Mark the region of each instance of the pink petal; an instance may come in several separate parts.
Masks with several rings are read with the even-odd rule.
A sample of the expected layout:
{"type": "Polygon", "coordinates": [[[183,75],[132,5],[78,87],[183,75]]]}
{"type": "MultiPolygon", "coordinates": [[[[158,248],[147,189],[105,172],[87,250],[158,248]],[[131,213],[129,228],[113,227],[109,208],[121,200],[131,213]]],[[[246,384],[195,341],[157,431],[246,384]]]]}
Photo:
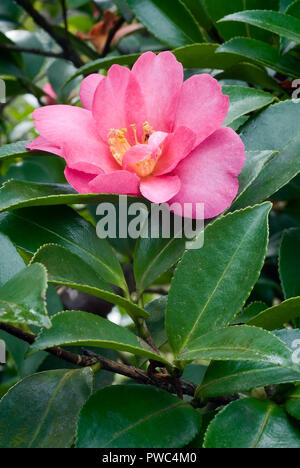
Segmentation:
{"type": "Polygon", "coordinates": [[[49,95],[49,96],[55,100],[57,99],[57,96],[50,83],[46,83],[43,87],[44,88],[42,88],[45,93],[49,95]]]}
{"type": "Polygon", "coordinates": [[[159,131],[171,132],[173,126],[175,114],[179,96],[183,81],[183,67],[176,59],[174,55],[170,52],[163,52],[157,55],[151,52],[146,52],[140,57],[132,68],[132,72],[138,81],[144,97],[146,108],[146,114],[145,118],[153,128],[154,130],[159,131]]]}
{"type": "MultiPolygon", "coordinates": [[[[193,203],[193,217],[196,217],[196,203],[204,203],[205,218],[211,218],[217,216],[230,206],[238,191],[238,181],[237,177],[241,171],[245,161],[245,156],[244,145],[238,135],[230,128],[220,128],[206,140],[178,165],[174,172],[181,179],[181,189],[177,194],[169,203],[179,202],[183,208],[184,203],[193,203]]],[[[174,212],[180,215],[180,212],[175,209],[174,212]]]]}
{"type": "Polygon", "coordinates": [[[39,136],[27,145],[26,148],[30,150],[37,150],[49,152],[53,153],[59,156],[63,156],[63,152],[62,148],[56,145],[49,142],[44,138],[41,136],[39,136]]]}
{"type": "Polygon", "coordinates": [[[124,170],[133,171],[135,170],[135,163],[140,162],[150,157],[152,153],[152,151],[149,145],[145,144],[139,144],[141,145],[136,145],[130,148],[125,154],[123,158],[122,165],[122,166],[124,170]]]}
{"type": "Polygon", "coordinates": [[[181,183],[179,177],[175,176],[163,176],[157,177],[152,176],[142,179],[140,185],[140,190],[143,196],[149,200],[154,203],[162,203],[166,202],[176,195],[180,189],[181,183]]]}
{"type": "Polygon", "coordinates": [[[80,90],[79,93],[81,102],[85,109],[92,110],[93,101],[95,92],[100,82],[105,78],[102,74],[94,74],[88,75],[82,82],[80,86],[80,90]]]}
{"type": "Polygon", "coordinates": [[[89,173],[93,166],[92,173],[98,173],[99,169],[108,172],[115,170],[119,167],[112,156],[108,146],[103,143],[99,137],[97,131],[96,124],[90,111],[77,107],[65,105],[55,105],[38,108],[34,111],[35,125],[41,136],[48,141],[52,145],[58,146],[63,149],[63,156],[70,168],[83,170],[89,173]]]}
{"type": "Polygon", "coordinates": [[[220,127],[224,121],[228,112],[229,106],[229,97],[222,94],[222,89],[218,82],[208,74],[204,74],[193,76],[184,82],[181,92],[175,122],[175,130],[181,126],[186,126],[195,132],[197,136],[196,145],[198,145],[220,127]]]}
{"type": "Polygon", "coordinates": [[[119,170],[108,174],[100,174],[89,183],[90,192],[95,193],[111,193],[131,195],[140,195],[139,187],[139,183],[140,179],[136,174],[123,170],[119,170]]]}
{"type": "MultiPolygon", "coordinates": [[[[143,133],[142,126],[145,121],[145,115],[144,102],[139,84],[129,69],[117,65],[113,65],[109,70],[107,78],[101,81],[96,90],[93,103],[93,115],[97,123],[97,127],[100,135],[104,142],[107,142],[110,130],[115,129],[130,128],[130,124],[136,124],[138,137],[141,140],[143,133]]],[[[133,134],[130,130],[126,136],[131,144],[134,144],[133,134]]]]}
{"type": "Polygon", "coordinates": [[[69,183],[77,192],[82,193],[90,193],[89,185],[88,185],[91,180],[95,177],[95,175],[89,174],[76,170],[72,169],[67,166],[64,173],[66,178],[69,183]]]}
{"type": "Polygon", "coordinates": [[[190,154],[194,147],[194,143],[196,139],[194,132],[186,127],[179,127],[174,134],[169,134],[168,138],[165,141],[163,147],[163,153],[161,157],[157,163],[156,167],[154,171],[154,175],[162,175],[172,171],[177,166],[180,161],[190,154]]]}

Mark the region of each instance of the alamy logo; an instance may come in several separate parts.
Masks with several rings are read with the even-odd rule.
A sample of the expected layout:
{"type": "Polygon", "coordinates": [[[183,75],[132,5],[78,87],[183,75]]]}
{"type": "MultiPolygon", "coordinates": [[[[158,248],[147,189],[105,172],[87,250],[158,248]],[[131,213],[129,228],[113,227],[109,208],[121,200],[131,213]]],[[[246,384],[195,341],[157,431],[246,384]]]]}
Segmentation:
{"type": "Polygon", "coordinates": [[[2,340],[0,340],[0,364],[5,364],[6,360],[6,349],[5,342],[2,340]]]}
{"type": "Polygon", "coordinates": [[[300,98],[300,79],[297,79],[292,82],[292,88],[295,89],[295,88],[297,89],[293,92],[292,97],[293,100],[296,100],[300,98]]]}
{"type": "Polygon", "coordinates": [[[6,87],[5,83],[3,79],[0,79],[0,104],[4,104],[6,101],[6,87]]]}

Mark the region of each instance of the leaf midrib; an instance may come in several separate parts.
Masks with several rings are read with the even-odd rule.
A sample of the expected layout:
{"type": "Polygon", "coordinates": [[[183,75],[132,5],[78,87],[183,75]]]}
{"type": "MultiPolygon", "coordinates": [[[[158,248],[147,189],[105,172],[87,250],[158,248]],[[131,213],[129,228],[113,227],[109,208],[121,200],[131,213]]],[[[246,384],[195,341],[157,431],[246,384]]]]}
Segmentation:
{"type": "Polygon", "coordinates": [[[164,408],[143,418],[142,418],[138,421],[128,426],[114,435],[103,447],[104,448],[108,446],[112,442],[120,437],[125,433],[128,432],[134,428],[145,422],[149,420],[153,417],[156,417],[169,411],[177,407],[184,406],[182,407],[187,406],[187,403],[181,401],[166,408],[164,408]]]}

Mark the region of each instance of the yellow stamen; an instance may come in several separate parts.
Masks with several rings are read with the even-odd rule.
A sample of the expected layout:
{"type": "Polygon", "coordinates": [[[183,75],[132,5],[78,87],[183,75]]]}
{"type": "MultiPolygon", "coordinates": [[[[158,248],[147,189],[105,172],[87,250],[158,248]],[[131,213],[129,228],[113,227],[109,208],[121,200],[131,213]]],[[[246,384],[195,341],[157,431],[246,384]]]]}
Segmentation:
{"type": "Polygon", "coordinates": [[[134,136],[135,142],[136,145],[140,144],[139,143],[137,136],[136,126],[135,124],[131,124],[130,126],[132,130],[134,136]]]}
{"type": "Polygon", "coordinates": [[[122,166],[122,161],[125,154],[131,147],[127,140],[125,136],[126,131],[128,129],[124,128],[120,130],[114,129],[113,129],[109,132],[108,136],[109,146],[113,156],[119,165],[122,166]]]}
{"type": "Polygon", "coordinates": [[[140,177],[146,177],[150,175],[153,171],[155,167],[156,163],[155,159],[150,155],[149,157],[141,161],[135,163],[134,166],[136,174],[140,177]]]}
{"type": "Polygon", "coordinates": [[[143,138],[143,143],[147,143],[150,137],[154,132],[153,128],[151,127],[147,121],[143,124],[144,135],[143,138]]]}

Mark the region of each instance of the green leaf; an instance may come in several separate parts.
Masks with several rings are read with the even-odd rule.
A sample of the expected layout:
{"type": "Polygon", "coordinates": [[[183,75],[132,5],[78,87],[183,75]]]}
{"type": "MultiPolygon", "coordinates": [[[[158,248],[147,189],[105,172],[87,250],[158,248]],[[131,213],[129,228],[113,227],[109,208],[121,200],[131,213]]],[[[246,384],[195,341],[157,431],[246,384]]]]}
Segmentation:
{"type": "MultiPolygon", "coordinates": [[[[163,238],[161,231],[161,227],[153,222],[145,225],[140,238],[137,241],[134,258],[134,271],[137,289],[140,293],[153,283],[154,280],[174,265],[177,260],[181,257],[185,249],[185,246],[187,239],[183,237],[176,237],[177,230],[170,233],[169,238],[163,238]],[[142,237],[144,233],[146,237],[142,237]]],[[[180,225],[179,235],[182,230],[182,226],[180,225]]],[[[172,216],[170,223],[172,226],[172,216]]]]}
{"type": "Polygon", "coordinates": [[[162,296],[157,298],[146,305],[145,309],[150,316],[147,320],[147,325],[151,335],[154,341],[158,348],[167,342],[167,339],[164,325],[165,323],[165,315],[167,303],[167,296],[162,296]]]}
{"type": "Polygon", "coordinates": [[[207,30],[211,29],[213,25],[212,24],[211,20],[208,15],[205,5],[204,0],[183,0],[183,2],[191,12],[194,16],[200,26],[207,30]]]}
{"type": "Polygon", "coordinates": [[[291,352],[283,342],[269,332],[255,327],[250,327],[246,325],[237,326],[224,328],[213,331],[191,341],[180,355],[179,359],[188,361],[197,359],[226,361],[226,360],[259,362],[281,366],[288,368],[294,368],[291,358],[291,352]]]}
{"type": "Polygon", "coordinates": [[[39,373],[26,378],[13,387],[2,399],[0,403],[0,448],[69,448],[73,443],[78,415],[84,403],[92,392],[93,380],[93,374],[90,368],[75,370],[56,370],[39,373]]]}
{"type": "Polygon", "coordinates": [[[5,180],[15,179],[33,182],[44,183],[65,184],[66,180],[64,175],[65,163],[63,159],[56,156],[47,155],[46,157],[42,152],[32,156],[25,154],[25,156],[20,162],[19,158],[15,161],[10,163],[9,167],[5,175],[5,180]]]}
{"type": "MultiPolygon", "coordinates": [[[[259,65],[250,63],[241,62],[234,65],[230,67],[226,67],[225,71],[214,76],[217,80],[228,79],[242,80],[246,82],[255,86],[259,86],[260,88],[275,91],[276,93],[281,95],[283,92],[283,88],[270,76],[265,68],[259,65]]],[[[216,56],[220,55],[218,53],[216,56]]],[[[224,55],[226,56],[226,52],[224,55]]]]}
{"type": "Polygon", "coordinates": [[[287,412],[293,417],[298,420],[300,420],[300,387],[298,386],[289,396],[286,402],[285,407],[287,412]]]}
{"type": "Polygon", "coordinates": [[[166,322],[167,333],[171,346],[177,356],[188,344],[192,340],[212,330],[216,330],[229,324],[242,307],[257,280],[264,261],[268,238],[268,225],[267,220],[271,205],[265,204],[234,213],[218,219],[206,228],[204,246],[198,250],[190,250],[186,252],[178,266],[171,285],[168,302],[166,322]]]}
{"type": "Polygon", "coordinates": [[[0,149],[0,160],[3,160],[7,158],[14,157],[23,157],[26,155],[30,155],[30,151],[26,150],[26,145],[30,143],[30,140],[26,141],[21,141],[1,146],[0,149]]]}
{"type": "MultiPolygon", "coordinates": [[[[9,180],[3,184],[0,190],[0,195],[1,199],[0,206],[0,212],[26,207],[37,206],[63,205],[68,204],[86,204],[90,203],[97,204],[103,202],[109,202],[113,203],[119,201],[119,195],[109,194],[79,194],[70,186],[66,184],[53,184],[37,183],[18,180],[9,180]]],[[[129,201],[140,201],[141,197],[129,197],[129,201]]]]}
{"type": "MultiPolygon", "coordinates": [[[[240,58],[235,55],[237,54],[221,53],[215,53],[219,46],[218,44],[203,43],[199,44],[193,44],[178,48],[172,51],[176,57],[182,64],[184,68],[206,68],[225,69],[230,67],[239,62],[240,58]]],[[[142,54],[132,54],[128,55],[125,55],[113,57],[109,57],[89,62],[77,70],[77,72],[66,82],[64,86],[79,75],[91,73],[109,69],[114,64],[132,66],[140,56],[142,54]]]]}
{"type": "Polygon", "coordinates": [[[235,319],[232,323],[233,324],[240,324],[248,322],[248,321],[254,317],[255,317],[261,312],[267,309],[269,307],[264,302],[256,301],[248,305],[235,319]]]}
{"type": "Polygon", "coordinates": [[[300,1],[298,0],[294,1],[292,1],[292,2],[288,7],[286,10],[286,14],[297,18],[300,19],[300,1]]]}
{"type": "Polygon", "coordinates": [[[52,347],[64,345],[73,346],[88,346],[126,351],[134,354],[168,364],[168,362],[163,357],[156,354],[149,349],[149,346],[135,335],[126,329],[113,323],[108,320],[96,315],[87,312],[77,311],[65,311],[52,317],[52,328],[41,332],[36,339],[34,343],[30,348],[32,353],[52,347]]]}
{"type": "Polygon", "coordinates": [[[251,186],[255,183],[256,179],[260,176],[266,166],[273,158],[278,156],[274,151],[270,150],[264,151],[246,151],[246,160],[241,173],[238,178],[239,180],[239,192],[230,209],[234,210],[236,206],[239,206],[240,200],[243,207],[252,204],[252,200],[251,195],[247,195],[249,189],[252,195],[252,191],[251,186]]]}
{"type": "Polygon", "coordinates": [[[296,296],[300,296],[300,277],[299,273],[300,255],[300,229],[291,229],[284,232],[281,243],[280,249],[280,253],[279,266],[281,282],[284,293],[286,299],[291,298],[296,296]]]}
{"type": "Polygon", "coordinates": [[[171,47],[178,47],[195,42],[203,42],[203,37],[201,31],[194,18],[184,4],[179,0],[166,0],[162,2],[158,0],[128,0],[129,6],[138,18],[154,36],[171,47]]]}
{"type": "Polygon", "coordinates": [[[261,160],[263,166],[257,176],[250,185],[244,189],[233,203],[230,209],[238,209],[264,201],[283,187],[299,173],[300,169],[299,151],[300,149],[300,133],[284,148],[277,154],[265,160],[261,160]]]}
{"type": "Polygon", "coordinates": [[[262,29],[269,31],[296,43],[300,44],[300,20],[292,16],[274,11],[258,10],[241,11],[227,16],[219,21],[222,22],[235,21],[253,25],[262,29]]]}
{"type": "Polygon", "coordinates": [[[47,268],[49,282],[59,285],[63,285],[103,299],[107,301],[125,308],[131,315],[140,317],[147,318],[148,314],[143,310],[128,300],[116,294],[109,285],[102,280],[93,268],[80,257],[60,245],[49,244],[40,248],[34,256],[31,263],[36,262],[43,264],[47,268]]]}
{"type": "Polygon", "coordinates": [[[242,138],[248,151],[255,150],[267,150],[280,151],[285,147],[293,140],[300,135],[300,131],[298,123],[300,119],[300,100],[295,101],[287,100],[271,106],[264,110],[257,116],[246,124],[241,133],[242,138]]]}
{"type": "Polygon", "coordinates": [[[1,260],[0,267],[0,287],[9,280],[16,274],[25,268],[25,264],[21,256],[20,256],[12,242],[9,239],[9,238],[0,232],[0,256],[1,260]]]}
{"type": "Polygon", "coordinates": [[[289,322],[294,319],[300,317],[300,297],[295,297],[282,302],[281,304],[274,306],[263,311],[255,317],[248,321],[247,324],[263,328],[269,330],[275,330],[284,324],[289,322]]]}
{"type": "Polygon", "coordinates": [[[300,381],[300,373],[294,372],[292,370],[277,366],[263,363],[252,362],[219,361],[211,363],[205,375],[204,380],[197,390],[197,397],[202,400],[219,396],[230,395],[240,392],[246,392],[255,388],[285,383],[292,383],[300,381]]]}
{"type": "Polygon", "coordinates": [[[134,385],[118,385],[99,390],[87,401],[80,414],[78,425],[76,447],[82,448],[178,448],[188,444],[198,432],[201,426],[201,416],[199,412],[193,409],[191,405],[164,391],[150,386],[134,385]]]}
{"type": "Polygon", "coordinates": [[[252,88],[240,86],[223,86],[223,93],[229,96],[230,100],[230,107],[227,116],[223,125],[227,126],[233,122],[236,119],[255,110],[257,110],[270,104],[276,99],[271,94],[252,88]]]}
{"type": "Polygon", "coordinates": [[[206,433],[204,444],[204,448],[300,448],[300,431],[296,427],[288,418],[286,414],[282,408],[269,401],[262,401],[254,399],[242,399],[231,403],[222,410],[218,414],[210,424],[206,433]],[[239,420],[239,424],[235,423],[239,420]]]}
{"type": "MultiPolygon", "coordinates": [[[[231,13],[238,12],[245,10],[259,9],[261,6],[261,0],[231,0],[227,2],[223,0],[204,0],[209,14],[220,34],[225,40],[227,40],[233,37],[242,36],[248,36],[267,41],[271,40],[271,35],[265,32],[247,25],[232,23],[230,24],[217,22],[218,20],[231,13]]],[[[264,0],[263,4],[264,10],[278,10],[279,0],[264,0]]]]}
{"type": "Polygon", "coordinates": [[[14,276],[0,288],[0,321],[12,323],[16,324],[23,323],[30,325],[34,325],[47,328],[51,327],[51,323],[48,317],[45,305],[45,296],[47,288],[47,273],[42,264],[36,264],[25,268],[14,276]]]}
{"type": "Polygon", "coordinates": [[[285,75],[291,76],[296,78],[300,76],[300,65],[298,60],[290,55],[281,56],[278,50],[266,43],[255,39],[245,38],[234,38],[219,47],[217,53],[229,53],[230,55],[235,54],[240,57],[240,61],[246,58],[248,60],[254,61],[264,66],[269,67],[285,75]]]}
{"type": "Polygon", "coordinates": [[[0,231],[8,235],[13,242],[20,248],[32,254],[36,252],[43,244],[53,243],[61,245],[80,257],[87,263],[106,281],[118,285],[126,290],[126,283],[120,265],[116,256],[108,242],[97,237],[95,227],[85,220],[69,207],[51,207],[46,208],[36,208],[24,209],[9,213],[3,213],[0,217],[0,231]]]}

